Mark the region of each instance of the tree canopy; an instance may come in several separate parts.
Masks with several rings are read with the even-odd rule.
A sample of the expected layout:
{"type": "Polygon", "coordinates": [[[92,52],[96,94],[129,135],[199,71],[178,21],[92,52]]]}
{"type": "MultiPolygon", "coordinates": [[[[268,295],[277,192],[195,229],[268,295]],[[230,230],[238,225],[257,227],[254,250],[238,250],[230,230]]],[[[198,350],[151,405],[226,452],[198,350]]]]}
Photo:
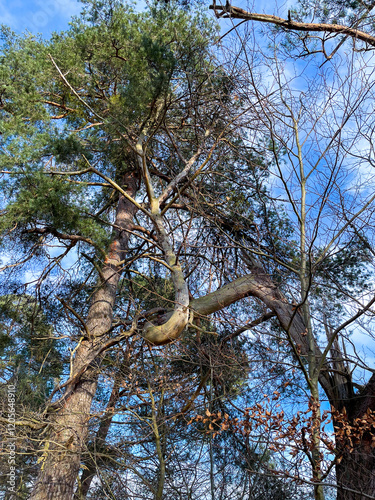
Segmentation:
{"type": "Polygon", "coordinates": [[[85,0],[81,15],[71,21],[70,28],[47,39],[29,34],[18,35],[3,25],[1,32],[0,79],[1,230],[0,333],[2,411],[0,429],[4,444],[0,465],[6,479],[2,483],[5,498],[57,499],[112,498],[193,499],[197,498],[280,499],[302,498],[358,500],[374,498],[375,472],[373,337],[374,272],[373,115],[374,86],[372,5],[349,1],[297,3],[285,16],[250,12],[234,5],[211,5],[216,21],[205,6],[174,2],[149,4],[142,9],[116,0],[85,0]]]}

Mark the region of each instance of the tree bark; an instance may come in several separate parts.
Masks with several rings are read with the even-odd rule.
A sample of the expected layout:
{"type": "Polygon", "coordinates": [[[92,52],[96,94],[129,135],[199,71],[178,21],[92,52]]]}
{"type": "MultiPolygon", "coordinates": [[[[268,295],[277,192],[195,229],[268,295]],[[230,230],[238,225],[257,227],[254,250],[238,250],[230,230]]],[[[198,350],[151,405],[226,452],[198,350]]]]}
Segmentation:
{"type": "MultiPolygon", "coordinates": [[[[62,408],[58,410],[53,420],[53,430],[45,449],[41,472],[31,497],[32,500],[71,500],[75,483],[79,472],[81,452],[86,439],[91,404],[96,389],[100,359],[95,359],[77,380],[73,379],[74,388],[67,387],[68,397],[64,400],[62,408]]],[[[305,322],[299,309],[289,303],[280,291],[260,266],[254,264],[250,274],[238,279],[216,291],[190,302],[190,309],[197,315],[208,315],[220,310],[241,299],[250,296],[259,298],[277,317],[282,327],[287,333],[301,356],[307,356],[309,351],[305,322]]],[[[128,241],[128,232],[117,230],[106,263],[102,271],[104,280],[93,297],[87,320],[87,327],[91,337],[83,341],[77,350],[73,373],[78,373],[93,357],[92,353],[97,351],[107,340],[106,334],[111,326],[113,309],[121,268],[117,263],[123,260],[128,241]]],[[[374,453],[365,435],[361,446],[354,451],[348,452],[343,444],[338,443],[338,451],[341,445],[342,461],[337,465],[338,499],[351,500],[360,500],[373,497],[375,481],[373,472],[375,467],[374,453]]],[[[345,407],[351,408],[350,413],[352,419],[360,417],[370,408],[375,408],[375,376],[370,381],[360,396],[354,396],[349,373],[346,377],[333,368],[323,359],[322,368],[319,373],[319,381],[325,391],[332,406],[340,411],[345,407]]],[[[117,213],[116,226],[120,228],[130,227],[137,207],[123,197],[120,197],[117,213]]],[[[170,332],[167,338],[163,335],[152,341],[153,345],[162,345],[178,338],[181,332],[179,327],[177,332],[170,332]]],[[[136,179],[134,175],[127,182],[129,195],[134,196],[136,189],[136,179]]],[[[315,351],[317,366],[322,359],[322,352],[316,344],[315,351]]],[[[166,315],[165,322],[169,319],[170,315],[166,315]]]]}
{"type": "Polygon", "coordinates": [[[375,459],[374,448],[370,447],[371,439],[364,439],[361,443],[356,445],[354,450],[350,452],[349,446],[342,450],[342,459],[340,463],[336,464],[337,500],[366,500],[375,498],[375,459]]]}
{"type": "MultiPolygon", "coordinates": [[[[375,499],[375,414],[367,413],[375,410],[375,376],[374,374],[359,395],[353,391],[352,377],[343,361],[342,353],[338,350],[333,354],[331,348],[331,359],[329,363],[324,359],[322,363],[318,360],[315,367],[319,368],[319,381],[327,396],[334,413],[342,412],[335,417],[337,454],[336,475],[338,500],[356,500],[375,499]],[[374,419],[374,426],[370,425],[360,438],[354,439],[353,434],[358,430],[359,420],[374,419]],[[345,423],[341,420],[344,413],[345,423]],[[342,432],[345,427],[348,433],[342,432]]],[[[301,32],[317,32],[343,35],[343,41],[350,37],[354,40],[359,40],[371,47],[375,47],[375,37],[371,34],[361,31],[358,27],[367,17],[374,6],[373,1],[368,5],[363,4],[366,10],[352,26],[322,23],[306,23],[293,20],[290,12],[287,20],[274,15],[253,13],[232,5],[217,5],[215,1],[210,7],[215,11],[216,16],[271,24],[288,31],[301,32]]],[[[288,333],[293,343],[300,348],[301,356],[307,356],[306,343],[302,333],[305,322],[299,312],[291,314],[290,307],[270,285],[263,286],[252,275],[237,280],[243,296],[250,295],[256,296],[273,311],[277,314],[280,324],[288,333]]],[[[231,283],[232,293],[214,292],[219,304],[223,300],[230,303],[229,295],[235,296],[234,283],[231,283]]],[[[209,304],[208,296],[198,300],[204,311],[209,304]]],[[[314,351],[321,360],[322,353],[316,346],[314,351]]],[[[330,59],[340,45],[326,58],[330,59]]]]}
{"type": "Polygon", "coordinates": [[[341,407],[337,408],[341,414],[335,416],[334,423],[336,430],[336,442],[338,457],[336,468],[336,476],[338,488],[337,500],[366,500],[370,498],[375,499],[375,375],[373,375],[359,394],[354,394],[341,402],[341,407]]]}
{"type": "MultiPolygon", "coordinates": [[[[79,344],[73,364],[71,387],[66,387],[67,396],[63,401],[62,405],[51,418],[51,432],[45,443],[40,472],[30,498],[32,500],[72,500],[74,488],[79,472],[82,451],[86,441],[92,401],[96,390],[102,354],[92,361],[92,355],[102,347],[108,339],[107,334],[111,327],[116,294],[121,272],[121,264],[128,247],[129,234],[125,229],[130,227],[137,209],[134,205],[120,194],[116,215],[114,235],[109,251],[101,272],[100,283],[92,298],[88,314],[86,325],[89,336],[79,344]],[[82,371],[82,375],[75,380],[74,375],[82,371]]],[[[128,172],[125,176],[124,181],[127,193],[133,198],[137,190],[138,180],[136,172],[128,172]]]]}

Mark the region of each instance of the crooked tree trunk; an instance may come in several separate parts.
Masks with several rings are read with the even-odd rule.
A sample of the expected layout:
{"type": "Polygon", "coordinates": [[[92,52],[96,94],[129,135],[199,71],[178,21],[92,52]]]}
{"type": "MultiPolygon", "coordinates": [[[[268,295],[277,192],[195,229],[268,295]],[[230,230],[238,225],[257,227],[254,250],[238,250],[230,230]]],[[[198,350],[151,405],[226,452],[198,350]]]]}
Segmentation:
{"type": "MultiPolygon", "coordinates": [[[[30,500],[71,500],[80,465],[80,458],[87,434],[91,403],[95,393],[99,369],[100,356],[93,356],[107,340],[106,333],[112,324],[112,314],[121,268],[117,263],[123,260],[128,241],[128,232],[117,230],[102,272],[104,280],[94,295],[88,315],[87,326],[91,336],[83,341],[77,350],[73,373],[82,373],[67,389],[63,405],[56,413],[52,423],[53,430],[46,445],[40,474],[30,500]]],[[[196,314],[204,316],[214,313],[247,296],[257,297],[277,316],[280,323],[302,356],[307,356],[309,347],[304,320],[299,310],[289,303],[260,266],[254,265],[249,275],[240,278],[216,291],[190,302],[190,309],[196,314]]],[[[372,432],[367,432],[355,451],[348,452],[343,443],[338,443],[342,451],[342,461],[337,466],[338,500],[362,500],[375,497],[374,456],[371,446],[372,432]]],[[[319,380],[332,406],[340,411],[343,407],[352,408],[350,415],[353,419],[363,416],[368,408],[375,410],[375,375],[358,398],[351,389],[350,375],[344,376],[323,360],[319,376],[319,380]]],[[[146,326],[144,337],[154,345],[163,345],[176,339],[182,332],[181,321],[173,321],[173,329],[165,335],[164,329],[154,325],[146,326]]],[[[116,224],[119,229],[131,226],[136,207],[121,195],[118,206],[116,224]]],[[[128,194],[135,196],[137,180],[133,173],[126,181],[128,194]]],[[[179,284],[181,270],[174,264],[175,284],[177,292],[183,291],[179,284]]],[[[173,317],[180,313],[180,307],[184,314],[184,324],[186,321],[184,309],[187,305],[177,300],[173,317]]],[[[317,365],[322,361],[322,354],[317,344],[315,350],[317,365]]],[[[167,315],[165,319],[169,327],[168,321],[172,316],[167,315]]]]}
{"type": "MultiPolygon", "coordinates": [[[[107,333],[111,327],[116,294],[121,272],[121,262],[124,258],[128,245],[129,233],[123,230],[130,227],[137,208],[124,197],[120,195],[117,209],[114,234],[107,258],[102,269],[101,282],[92,298],[86,324],[90,337],[83,340],[77,350],[73,365],[73,375],[82,371],[81,375],[66,388],[67,397],[63,401],[62,405],[51,418],[51,432],[45,443],[40,472],[30,498],[32,500],[71,500],[80,467],[81,456],[87,435],[91,404],[96,390],[99,372],[101,355],[92,361],[93,353],[98,351],[105,343],[107,339],[107,333]]],[[[138,181],[137,176],[133,171],[125,175],[124,182],[128,194],[133,197],[137,190],[138,181]]]]}

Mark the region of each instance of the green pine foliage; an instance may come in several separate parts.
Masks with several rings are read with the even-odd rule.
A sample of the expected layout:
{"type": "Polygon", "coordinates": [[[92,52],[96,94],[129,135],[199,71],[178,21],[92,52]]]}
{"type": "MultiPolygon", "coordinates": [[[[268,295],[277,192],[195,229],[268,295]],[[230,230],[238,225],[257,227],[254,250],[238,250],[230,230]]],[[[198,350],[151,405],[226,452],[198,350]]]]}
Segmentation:
{"type": "MultiPolygon", "coordinates": [[[[39,433],[44,426],[44,420],[43,415],[45,404],[62,373],[65,362],[61,349],[61,344],[57,340],[54,328],[35,298],[29,295],[7,295],[0,297],[0,412],[2,419],[0,425],[0,435],[6,450],[9,433],[7,428],[6,419],[9,411],[8,404],[8,388],[14,385],[15,402],[14,402],[16,426],[16,444],[17,450],[22,450],[22,454],[16,453],[16,466],[17,498],[28,498],[29,484],[35,473],[39,433]],[[25,427],[18,424],[24,421],[25,427]]],[[[4,452],[0,458],[0,467],[2,478],[0,482],[0,491],[4,492],[8,490],[6,481],[9,473],[8,454],[4,452]]]]}
{"type": "MultiPolygon", "coordinates": [[[[17,223],[17,231],[12,233],[12,239],[18,233],[24,242],[35,227],[82,236],[100,247],[105,244],[106,221],[93,216],[92,205],[100,211],[108,200],[108,189],[86,185],[94,176],[83,175],[76,177],[77,183],[66,177],[69,172],[86,168],[84,157],[101,165],[103,173],[119,175],[118,156],[124,157],[124,146],[118,145],[118,138],[140,132],[145,121],[154,113],[155,102],[160,98],[166,101],[176,99],[181,78],[187,71],[199,73],[207,63],[204,58],[207,52],[209,35],[213,28],[207,20],[198,14],[193,18],[184,12],[154,7],[144,13],[137,13],[129,6],[118,4],[104,15],[99,4],[94,2],[83,17],[74,21],[68,32],[54,35],[49,42],[31,36],[23,38],[3,28],[2,35],[3,47],[0,65],[1,124],[0,129],[3,144],[2,165],[10,173],[0,185],[8,202],[1,229],[4,235],[17,223]],[[66,76],[70,86],[60,78],[51,58],[66,76]]],[[[124,171],[135,166],[123,165],[124,171]]]]}

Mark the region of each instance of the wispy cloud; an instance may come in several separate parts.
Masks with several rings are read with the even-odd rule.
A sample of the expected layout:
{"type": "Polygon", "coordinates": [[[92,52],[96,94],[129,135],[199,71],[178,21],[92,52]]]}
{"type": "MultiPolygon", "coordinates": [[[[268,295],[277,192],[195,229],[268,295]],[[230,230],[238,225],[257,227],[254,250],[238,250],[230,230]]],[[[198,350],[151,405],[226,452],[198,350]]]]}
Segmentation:
{"type": "Polygon", "coordinates": [[[82,8],[82,4],[77,0],[36,0],[27,2],[26,0],[14,0],[11,5],[4,6],[4,0],[0,0],[0,8],[2,11],[1,22],[8,25],[16,31],[20,32],[29,31],[33,33],[42,33],[47,35],[54,30],[58,30],[65,29],[71,17],[79,13],[82,8]]]}
{"type": "Polygon", "coordinates": [[[16,27],[17,22],[17,18],[16,16],[11,10],[4,0],[0,0],[0,12],[1,10],[0,23],[3,24],[7,25],[15,29],[16,27]]]}

